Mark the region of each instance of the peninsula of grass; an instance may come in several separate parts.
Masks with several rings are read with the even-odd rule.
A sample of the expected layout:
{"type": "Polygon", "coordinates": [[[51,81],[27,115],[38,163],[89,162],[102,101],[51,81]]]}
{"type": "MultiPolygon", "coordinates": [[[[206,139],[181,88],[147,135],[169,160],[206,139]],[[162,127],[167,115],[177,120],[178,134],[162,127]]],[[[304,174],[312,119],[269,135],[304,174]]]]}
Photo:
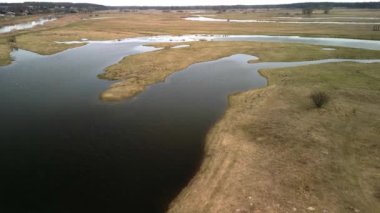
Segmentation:
{"type": "Polygon", "coordinates": [[[9,42],[9,38],[7,37],[0,37],[0,66],[3,65],[5,65],[11,63],[11,59],[10,54],[11,50],[11,46],[9,42]]]}
{"type": "MultiPolygon", "coordinates": [[[[86,14],[67,15],[51,23],[28,30],[11,33],[17,36],[18,44],[19,48],[42,54],[53,54],[79,45],[71,45],[59,44],[55,41],[69,41],[78,40],[85,38],[92,40],[101,40],[120,39],[132,37],[160,35],[203,34],[250,35],[293,35],[315,37],[326,37],[368,39],[376,40],[380,39],[380,34],[373,30],[373,25],[357,25],[303,24],[253,23],[204,22],[190,21],[182,19],[192,15],[191,13],[163,13],[159,11],[151,11],[147,12],[139,11],[140,12],[122,13],[118,13],[114,12],[97,14],[95,20],[92,15],[86,14]]],[[[245,19],[270,18],[282,16],[285,14],[297,14],[301,11],[295,10],[271,10],[269,11],[261,11],[246,14],[242,13],[230,12],[220,14],[217,16],[241,19],[245,19]]],[[[333,10],[331,16],[350,16],[377,17],[378,10],[333,10]]],[[[12,20],[0,20],[0,25],[12,22],[12,20]]],[[[1,48],[0,54],[6,54],[7,49],[1,48]]],[[[14,22],[18,22],[24,19],[18,19],[14,22]]],[[[2,37],[8,35],[0,35],[2,37]]]]}
{"type": "MultiPolygon", "coordinates": [[[[117,64],[109,67],[99,77],[103,79],[119,80],[106,91],[101,94],[101,99],[108,101],[116,101],[131,97],[144,90],[146,86],[162,81],[169,75],[177,71],[182,70],[191,65],[197,63],[214,60],[235,54],[247,54],[257,56],[260,62],[300,61],[304,61],[335,58],[360,59],[376,59],[380,58],[380,52],[376,51],[344,48],[338,48],[334,51],[323,51],[320,46],[297,44],[258,42],[203,42],[185,43],[191,46],[187,48],[173,49],[169,47],[179,45],[174,43],[158,44],[152,46],[164,48],[160,50],[126,57],[117,64]]],[[[250,62],[255,64],[255,61],[250,62]]]]}
{"type": "Polygon", "coordinates": [[[223,118],[212,129],[207,138],[203,163],[197,174],[190,183],[172,203],[169,212],[189,213],[194,212],[336,212],[376,212],[380,207],[380,171],[379,162],[380,150],[378,141],[380,125],[380,77],[380,64],[334,63],[328,64],[260,71],[269,81],[269,86],[262,89],[249,91],[234,95],[229,98],[229,107],[223,118]],[[329,102],[321,108],[317,108],[310,100],[310,94],[317,90],[325,91],[329,96],[329,102]]]}

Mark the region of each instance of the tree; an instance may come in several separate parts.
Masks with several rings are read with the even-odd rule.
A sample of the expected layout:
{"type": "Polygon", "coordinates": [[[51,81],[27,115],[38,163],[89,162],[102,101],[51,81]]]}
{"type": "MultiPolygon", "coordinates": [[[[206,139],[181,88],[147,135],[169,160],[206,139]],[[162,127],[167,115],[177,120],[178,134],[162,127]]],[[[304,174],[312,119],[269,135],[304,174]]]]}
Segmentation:
{"type": "Polygon", "coordinates": [[[324,14],[329,14],[332,9],[333,8],[325,8],[324,10],[324,14]]]}
{"type": "Polygon", "coordinates": [[[302,9],[302,14],[305,15],[311,15],[313,13],[314,9],[310,8],[306,8],[302,9]]]}

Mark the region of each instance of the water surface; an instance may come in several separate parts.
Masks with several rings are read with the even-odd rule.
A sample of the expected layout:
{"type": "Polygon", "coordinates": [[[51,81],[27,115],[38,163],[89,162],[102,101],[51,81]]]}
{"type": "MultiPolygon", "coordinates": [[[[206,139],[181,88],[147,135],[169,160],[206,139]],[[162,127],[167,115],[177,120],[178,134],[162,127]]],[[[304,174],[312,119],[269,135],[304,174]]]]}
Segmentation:
{"type": "MultiPolygon", "coordinates": [[[[96,75],[106,67],[117,62],[125,56],[154,50],[154,48],[142,46],[144,42],[131,41],[116,43],[93,43],[50,56],[41,56],[24,50],[14,51],[11,55],[17,60],[13,64],[0,68],[0,118],[0,166],[1,170],[0,183],[0,212],[163,212],[169,203],[189,181],[198,167],[202,157],[203,143],[208,131],[226,109],[228,95],[232,93],[265,86],[267,81],[258,74],[257,70],[263,68],[286,67],[343,61],[335,59],[306,62],[271,62],[252,64],[246,63],[254,56],[242,55],[235,55],[217,60],[193,65],[168,77],[165,81],[151,86],[145,91],[134,98],[116,103],[99,102],[98,95],[108,87],[112,82],[97,79],[96,75]]],[[[377,62],[373,60],[355,60],[359,62],[377,62]]]]}
{"type": "Polygon", "coordinates": [[[296,43],[318,45],[341,47],[355,48],[371,50],[380,50],[380,41],[376,40],[351,39],[343,38],[334,38],[312,37],[290,36],[281,36],[259,35],[214,35],[197,34],[193,35],[186,35],[176,36],[166,35],[146,37],[129,38],[121,40],[99,41],[72,41],[58,42],[56,43],[73,44],[81,43],[112,44],[129,43],[133,42],[148,43],[171,42],[189,42],[205,40],[208,41],[246,41],[269,42],[277,42],[296,43]]]}
{"type": "MultiPolygon", "coordinates": [[[[202,16],[190,16],[192,17],[187,17],[183,19],[186,20],[191,21],[212,22],[226,22],[247,23],[270,23],[291,24],[325,24],[346,25],[375,25],[380,24],[380,23],[370,22],[347,21],[309,21],[312,20],[317,20],[321,18],[291,18],[289,17],[290,20],[293,19],[298,21],[291,21],[287,20],[285,21],[281,21],[269,19],[230,19],[214,18],[202,16]]],[[[362,19],[365,20],[377,20],[377,18],[368,19],[364,18],[362,19]]],[[[280,19],[286,18],[284,17],[280,17],[280,19]]],[[[320,20],[324,20],[323,18],[320,20]]]]}

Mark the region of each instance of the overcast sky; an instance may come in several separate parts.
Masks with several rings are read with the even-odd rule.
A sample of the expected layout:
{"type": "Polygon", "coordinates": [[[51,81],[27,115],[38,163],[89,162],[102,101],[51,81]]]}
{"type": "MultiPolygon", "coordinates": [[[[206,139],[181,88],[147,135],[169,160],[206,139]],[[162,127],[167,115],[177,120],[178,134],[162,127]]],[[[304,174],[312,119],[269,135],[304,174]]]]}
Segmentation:
{"type": "MultiPolygon", "coordinates": [[[[100,0],[41,0],[32,0],[34,1],[57,2],[67,2],[84,3],[82,2],[89,3],[93,3],[112,6],[161,6],[194,5],[232,5],[241,4],[250,5],[271,4],[281,4],[285,3],[306,2],[325,2],[329,0],[308,0],[310,1],[304,0],[272,0],[106,0],[108,1],[100,0]]],[[[367,0],[334,0],[328,2],[370,2],[367,0]]],[[[22,2],[26,1],[12,0],[6,0],[4,1],[0,0],[0,2],[7,2],[11,3],[18,2],[22,2]]]]}

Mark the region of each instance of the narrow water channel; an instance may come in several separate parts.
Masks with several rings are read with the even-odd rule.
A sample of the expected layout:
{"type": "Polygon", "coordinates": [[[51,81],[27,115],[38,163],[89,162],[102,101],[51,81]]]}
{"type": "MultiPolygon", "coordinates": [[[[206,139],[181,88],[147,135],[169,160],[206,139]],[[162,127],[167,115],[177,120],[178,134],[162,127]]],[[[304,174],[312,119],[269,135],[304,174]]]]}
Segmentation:
{"type": "MultiPolygon", "coordinates": [[[[246,62],[254,57],[246,55],[235,55],[217,60],[193,65],[168,77],[165,81],[151,86],[145,91],[132,99],[116,103],[101,102],[98,98],[99,94],[109,86],[111,82],[97,79],[96,75],[106,67],[115,63],[125,56],[154,50],[154,48],[142,46],[143,42],[130,42],[126,43],[94,43],[50,56],[42,56],[22,50],[12,52],[15,62],[8,66],[0,67],[0,166],[1,170],[0,183],[0,212],[163,212],[170,201],[189,181],[201,162],[204,139],[208,131],[227,108],[227,96],[232,93],[266,86],[266,80],[258,74],[257,69],[295,66],[343,61],[338,59],[304,62],[282,62],[250,64],[246,62]]],[[[380,60],[355,60],[362,63],[380,62],[380,60]]]]}

